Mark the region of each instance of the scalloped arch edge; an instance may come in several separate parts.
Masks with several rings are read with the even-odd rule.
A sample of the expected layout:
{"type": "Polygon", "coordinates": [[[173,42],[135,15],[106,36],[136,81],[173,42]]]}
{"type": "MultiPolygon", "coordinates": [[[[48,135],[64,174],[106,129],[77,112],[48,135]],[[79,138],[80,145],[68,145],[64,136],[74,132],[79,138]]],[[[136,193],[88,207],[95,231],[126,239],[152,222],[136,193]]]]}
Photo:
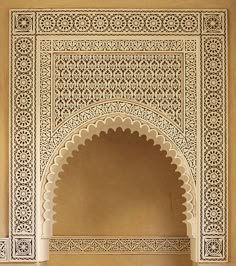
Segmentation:
{"type": "Polygon", "coordinates": [[[187,229],[187,235],[191,238],[195,238],[196,210],[196,196],[195,185],[185,158],[181,153],[172,143],[159,133],[157,129],[150,128],[146,121],[144,125],[139,120],[128,117],[116,116],[111,117],[111,116],[100,119],[90,123],[86,126],[77,130],[77,132],[71,135],[60,147],[55,150],[54,154],[50,160],[43,176],[41,185],[42,215],[42,239],[50,239],[52,235],[53,217],[55,213],[53,210],[54,204],[53,200],[55,196],[56,183],[59,178],[58,175],[62,171],[62,167],[67,161],[68,157],[72,156],[72,152],[78,149],[78,145],[84,145],[86,140],[92,140],[93,135],[98,135],[102,132],[107,133],[109,129],[116,130],[119,126],[123,130],[128,128],[132,132],[137,131],[141,135],[145,135],[147,140],[153,140],[154,145],[160,144],[161,149],[167,152],[166,157],[170,157],[173,161],[170,163],[177,165],[176,171],[180,173],[179,179],[183,181],[183,185],[181,186],[184,190],[183,196],[186,200],[183,204],[187,210],[183,212],[187,218],[183,221],[186,225],[187,229]]]}

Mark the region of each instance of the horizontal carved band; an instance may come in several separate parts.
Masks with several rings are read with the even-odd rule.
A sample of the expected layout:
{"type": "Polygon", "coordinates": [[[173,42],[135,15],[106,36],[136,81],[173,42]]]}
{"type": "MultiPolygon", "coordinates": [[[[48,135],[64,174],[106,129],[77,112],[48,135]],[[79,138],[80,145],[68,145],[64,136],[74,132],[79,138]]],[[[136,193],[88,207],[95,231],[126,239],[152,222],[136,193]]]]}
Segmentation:
{"type": "Polygon", "coordinates": [[[138,237],[95,237],[54,237],[50,240],[49,249],[52,254],[70,254],[74,253],[79,254],[140,254],[190,254],[190,239],[185,237],[165,237],[167,238],[159,237],[144,237],[146,238],[138,237]]]}

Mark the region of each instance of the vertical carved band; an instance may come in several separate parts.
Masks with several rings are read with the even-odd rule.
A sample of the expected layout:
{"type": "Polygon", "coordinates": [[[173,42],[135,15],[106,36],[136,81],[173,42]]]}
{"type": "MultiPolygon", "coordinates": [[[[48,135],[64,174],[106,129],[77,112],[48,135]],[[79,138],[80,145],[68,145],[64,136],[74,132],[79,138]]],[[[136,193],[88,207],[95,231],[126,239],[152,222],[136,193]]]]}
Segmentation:
{"type": "Polygon", "coordinates": [[[30,14],[17,14],[12,17],[12,23],[14,30],[19,35],[15,36],[13,35],[11,41],[12,48],[11,61],[12,65],[11,74],[11,120],[10,124],[11,144],[11,163],[10,167],[11,185],[11,252],[10,254],[11,260],[32,260],[36,258],[35,250],[36,234],[36,192],[35,153],[36,146],[35,141],[35,132],[36,128],[35,123],[35,76],[35,37],[31,35],[25,35],[25,33],[33,33],[33,23],[34,13],[30,14]]]}
{"type": "Polygon", "coordinates": [[[201,193],[201,219],[200,224],[202,245],[200,254],[202,260],[213,261],[217,261],[226,260],[227,256],[227,109],[226,105],[227,101],[227,72],[226,57],[227,43],[225,26],[226,17],[221,14],[208,13],[203,15],[203,32],[208,34],[202,36],[202,51],[203,55],[202,62],[203,87],[202,94],[202,159],[202,177],[200,193],[201,193]]]}

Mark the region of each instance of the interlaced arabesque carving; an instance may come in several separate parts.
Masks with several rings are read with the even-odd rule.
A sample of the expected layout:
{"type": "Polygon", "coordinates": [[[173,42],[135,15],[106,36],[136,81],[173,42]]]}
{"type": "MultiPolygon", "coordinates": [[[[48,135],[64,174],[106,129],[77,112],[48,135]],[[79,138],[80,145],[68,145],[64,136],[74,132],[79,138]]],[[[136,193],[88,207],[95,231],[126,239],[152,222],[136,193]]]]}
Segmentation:
{"type": "MultiPolygon", "coordinates": [[[[70,41],[68,40],[53,40],[53,42],[47,41],[40,41],[40,46],[43,50],[40,57],[40,69],[42,73],[40,77],[41,91],[41,116],[42,120],[41,135],[41,176],[52,153],[65,137],[78,126],[102,115],[106,115],[118,112],[126,113],[145,120],[152,123],[155,127],[157,126],[171,138],[185,155],[190,166],[194,180],[196,175],[196,132],[196,104],[195,100],[196,94],[196,40],[160,40],[159,45],[157,40],[144,41],[140,40],[123,40],[118,42],[117,40],[109,40],[109,45],[103,41],[85,40],[70,41]],[[186,110],[185,114],[182,113],[182,128],[177,125],[165,116],[161,115],[161,109],[145,108],[145,104],[135,104],[132,99],[127,99],[117,102],[116,98],[108,98],[107,101],[101,101],[94,105],[93,90],[98,90],[93,86],[85,87],[88,108],[83,108],[77,105],[77,111],[69,117],[69,107],[64,109],[63,99],[58,103],[58,107],[64,112],[69,118],[56,129],[53,122],[55,114],[54,110],[57,106],[51,104],[55,97],[52,99],[51,88],[54,84],[52,76],[55,76],[57,80],[59,76],[51,73],[51,66],[54,61],[52,52],[54,48],[58,51],[61,47],[64,52],[66,47],[71,51],[81,51],[76,49],[81,49],[91,51],[95,49],[110,51],[114,49],[119,52],[120,56],[125,55],[121,50],[125,47],[126,51],[139,51],[142,46],[143,50],[148,52],[154,48],[163,53],[165,51],[180,51],[185,52],[185,85],[185,93],[188,97],[185,108],[186,110]],[[182,131],[185,123],[185,135],[182,131]]],[[[70,98],[68,101],[68,94],[65,95],[67,102],[78,103],[78,94],[74,93],[74,87],[71,87],[70,98]]],[[[169,95],[165,98],[165,92],[160,95],[164,98],[166,103],[173,101],[172,109],[176,109],[175,100],[169,95]]],[[[182,97],[179,91],[179,102],[182,106],[182,110],[184,105],[183,99],[184,95],[183,84],[181,84],[182,97]]],[[[143,93],[143,97],[142,101],[147,102],[147,107],[150,100],[150,96],[143,93]]],[[[160,90],[160,86],[152,87],[154,97],[160,90]]],[[[69,73],[71,71],[68,67],[68,64],[64,64],[65,69],[63,72],[69,73]]],[[[104,57],[108,58],[114,53],[104,53],[104,57]]],[[[83,85],[83,80],[79,79],[78,86],[83,85]]],[[[147,84],[151,83],[144,76],[143,79],[147,84]]],[[[64,97],[62,93],[57,89],[60,98],[64,97]]],[[[149,56],[155,56],[157,53],[149,53],[149,56]]],[[[165,57],[172,58],[167,54],[161,54],[165,57]]],[[[61,84],[53,86],[58,87],[62,88],[61,84]]],[[[165,91],[170,92],[171,88],[169,87],[165,91]]],[[[68,85],[65,91],[70,91],[68,85]]],[[[100,93],[104,93],[104,88],[102,88],[100,93]]],[[[83,96],[80,88],[79,95],[83,96]]],[[[86,79],[90,81],[91,80],[87,75],[86,79]]],[[[75,105],[71,104],[72,108],[75,109],[75,105]]],[[[61,55],[60,61],[65,57],[61,55]]],[[[121,93],[125,90],[123,86],[121,93]]],[[[62,80],[64,85],[65,79],[62,80]]],[[[173,53],[172,56],[177,55],[173,53]]]]}
{"type": "Polygon", "coordinates": [[[184,44],[186,51],[196,51],[196,40],[186,40],[186,41],[175,39],[161,40],[150,39],[152,40],[143,40],[139,39],[133,40],[124,40],[126,39],[119,40],[111,38],[107,40],[58,40],[54,39],[53,41],[43,40],[40,42],[41,46],[41,51],[61,51],[59,52],[66,51],[99,51],[128,51],[126,52],[135,51],[155,51],[153,52],[162,51],[171,51],[176,52],[184,50],[184,44]]]}
{"type": "MultiPolygon", "coordinates": [[[[10,184],[11,188],[10,203],[10,223],[9,260],[18,261],[27,260],[31,261],[36,259],[36,245],[41,239],[38,234],[41,220],[35,215],[41,213],[41,202],[36,202],[36,193],[40,193],[38,186],[41,177],[43,182],[60,144],[65,142],[78,129],[101,117],[117,115],[129,116],[149,125],[165,136],[174,144],[186,160],[186,164],[199,187],[197,191],[200,202],[197,203],[196,226],[200,236],[196,243],[197,262],[227,261],[227,108],[226,98],[227,84],[227,46],[226,11],[222,10],[88,10],[12,10],[11,15],[11,72],[10,159],[10,184]],[[87,53],[92,58],[107,57],[111,61],[112,56],[118,58],[117,53],[126,58],[131,54],[136,62],[138,54],[143,55],[146,62],[149,55],[159,64],[162,58],[183,58],[181,62],[181,70],[169,65],[166,71],[159,65],[163,77],[168,79],[168,71],[178,73],[178,82],[185,81],[176,87],[169,80],[166,91],[163,86],[162,93],[169,103],[174,91],[175,105],[163,109],[159,101],[155,101],[156,109],[150,104],[138,101],[134,89],[132,98],[105,99],[90,86],[90,94],[86,94],[86,106],[76,111],[74,105],[70,106],[70,99],[74,99],[72,93],[81,85],[78,78],[74,78],[78,84],[67,82],[61,87],[54,83],[58,78],[55,74],[59,69],[54,70],[54,62],[61,57],[71,58],[74,63],[76,57],[84,60],[87,53]],[[64,101],[62,105],[68,113],[64,115],[58,101],[59,97],[64,101]],[[99,101],[90,104],[89,100],[100,97],[99,101]],[[172,115],[175,106],[180,111],[172,115]],[[59,116],[54,113],[55,108],[59,108],[59,116]],[[172,93],[166,93],[171,87],[172,93]],[[66,88],[70,92],[62,93],[66,88]],[[94,92],[95,98],[91,97],[94,92]]],[[[142,76],[150,86],[150,78],[159,80],[156,73],[148,74],[140,66],[138,78],[142,76]]],[[[69,63],[64,70],[64,78],[66,78],[65,71],[72,75],[69,63]]],[[[106,79],[105,71],[100,69],[102,80],[106,79]]],[[[154,90],[154,95],[161,86],[160,81],[154,90]]],[[[127,78],[129,85],[135,74],[134,70],[131,79],[127,78]]],[[[141,89],[144,94],[148,91],[145,86],[141,89]]],[[[85,72],[80,73],[87,82],[85,72]]],[[[88,70],[93,74],[93,70],[89,66],[88,70]]],[[[146,100],[152,93],[148,92],[146,100]]],[[[86,61],[87,68],[90,63],[86,61]]],[[[110,88],[106,80],[106,86],[110,88]]]]}
{"type": "Polygon", "coordinates": [[[153,109],[161,112],[180,127],[182,127],[183,107],[182,101],[183,97],[183,91],[182,84],[183,80],[182,65],[183,56],[180,54],[139,54],[110,54],[105,53],[101,54],[65,54],[54,55],[55,78],[54,82],[55,88],[54,119],[55,127],[59,126],[63,121],[77,111],[97,102],[105,100],[118,99],[123,99],[133,100],[146,105],[153,109]]]}
{"type": "Polygon", "coordinates": [[[186,238],[121,238],[97,238],[85,237],[81,238],[77,237],[55,237],[50,240],[49,249],[52,254],[117,254],[121,253],[124,254],[189,254],[190,250],[190,240],[186,238]]]}

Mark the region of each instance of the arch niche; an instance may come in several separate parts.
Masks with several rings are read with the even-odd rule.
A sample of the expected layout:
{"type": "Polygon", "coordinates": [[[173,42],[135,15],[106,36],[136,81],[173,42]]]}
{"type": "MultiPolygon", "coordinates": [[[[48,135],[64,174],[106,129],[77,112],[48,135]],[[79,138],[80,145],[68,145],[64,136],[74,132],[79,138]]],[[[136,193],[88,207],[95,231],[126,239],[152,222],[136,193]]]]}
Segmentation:
{"type": "MultiPolygon", "coordinates": [[[[176,165],[176,171],[180,173],[179,179],[183,181],[182,187],[184,191],[183,197],[185,198],[185,202],[182,204],[186,207],[184,212],[185,218],[184,222],[187,228],[187,234],[193,246],[196,236],[196,230],[195,226],[196,220],[196,190],[194,180],[185,157],[172,141],[162,132],[157,128],[155,128],[146,121],[130,116],[118,114],[110,114],[110,115],[92,120],[81,126],[74,129],[55,150],[47,164],[41,183],[41,203],[42,223],[41,221],[42,238],[45,248],[45,244],[53,235],[53,225],[54,221],[53,217],[55,214],[53,208],[55,204],[53,200],[55,196],[56,183],[59,178],[59,174],[62,170],[62,166],[67,163],[67,159],[72,156],[72,152],[78,149],[78,145],[84,145],[86,140],[91,140],[94,135],[98,136],[102,132],[107,133],[109,129],[115,130],[118,128],[122,128],[122,130],[129,129],[133,132],[136,131],[141,135],[145,135],[148,140],[153,140],[154,145],[159,144],[162,150],[166,151],[166,157],[170,157],[173,161],[171,163],[176,165]]],[[[193,249],[190,256],[194,257],[195,255],[193,249]]]]}

